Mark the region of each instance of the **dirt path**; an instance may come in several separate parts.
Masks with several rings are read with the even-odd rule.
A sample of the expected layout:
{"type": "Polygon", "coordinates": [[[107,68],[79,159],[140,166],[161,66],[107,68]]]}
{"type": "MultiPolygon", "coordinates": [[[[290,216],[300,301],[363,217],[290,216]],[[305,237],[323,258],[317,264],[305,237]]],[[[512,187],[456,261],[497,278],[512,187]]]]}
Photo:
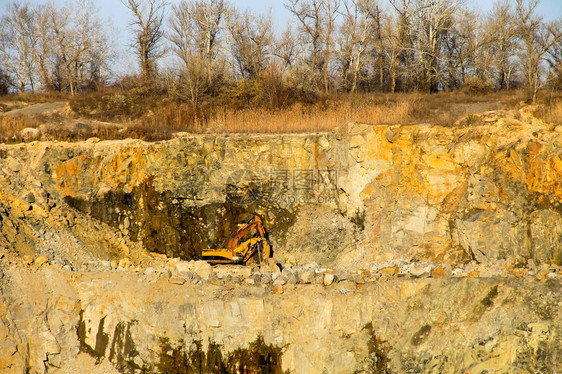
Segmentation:
{"type": "Polygon", "coordinates": [[[22,108],[11,110],[3,114],[5,115],[33,115],[53,112],[61,109],[66,105],[66,101],[59,101],[57,102],[45,103],[41,103],[35,104],[22,108]]]}

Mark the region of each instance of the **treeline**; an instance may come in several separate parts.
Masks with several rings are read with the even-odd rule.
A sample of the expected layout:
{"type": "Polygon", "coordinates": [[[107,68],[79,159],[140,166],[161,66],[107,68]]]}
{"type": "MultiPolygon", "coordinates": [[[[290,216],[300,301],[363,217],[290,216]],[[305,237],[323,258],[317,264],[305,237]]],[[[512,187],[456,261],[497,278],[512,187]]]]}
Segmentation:
{"type": "Polygon", "coordinates": [[[103,75],[110,60],[109,26],[101,21],[90,1],[77,1],[74,7],[56,7],[52,5],[23,5],[15,1],[7,6],[7,12],[0,20],[0,92],[49,91],[62,91],[73,94],[81,90],[93,88],[109,79],[103,75]]]}
{"type": "MultiPolygon", "coordinates": [[[[454,0],[284,0],[284,6],[290,13],[290,23],[284,30],[274,30],[271,14],[258,14],[240,10],[226,0],[182,0],[170,5],[164,0],[121,0],[130,12],[134,46],[140,67],[137,82],[161,85],[168,94],[195,107],[203,100],[214,97],[227,87],[232,94],[269,95],[270,106],[283,88],[320,93],[345,92],[431,92],[462,89],[482,91],[503,90],[524,87],[529,97],[534,100],[538,91],[545,85],[562,90],[562,21],[545,22],[537,13],[538,0],[497,1],[489,13],[470,11],[466,1],[454,0]]],[[[20,5],[12,3],[0,21],[0,92],[62,91],[74,94],[79,91],[99,89],[117,81],[108,68],[115,57],[115,47],[109,43],[111,26],[102,20],[90,1],[82,0],[71,8],[51,5],[20,5]]]]}

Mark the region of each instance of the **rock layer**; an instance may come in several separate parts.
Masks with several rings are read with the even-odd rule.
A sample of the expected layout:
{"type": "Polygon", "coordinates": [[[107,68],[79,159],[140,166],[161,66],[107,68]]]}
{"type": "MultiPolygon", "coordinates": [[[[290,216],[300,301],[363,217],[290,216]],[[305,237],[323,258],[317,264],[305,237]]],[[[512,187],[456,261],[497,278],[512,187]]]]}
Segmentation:
{"type": "Polygon", "coordinates": [[[523,111],[474,115],[453,127],[348,124],[331,133],[272,136],[183,135],[166,142],[147,143],[138,140],[71,143],[47,142],[0,146],[0,313],[0,372],[69,371],[84,354],[102,365],[125,371],[156,370],[164,339],[177,348],[217,344],[226,355],[263,336],[265,343],[283,348],[282,368],[299,373],[373,372],[373,365],[385,364],[394,372],[560,372],[560,278],[562,227],[562,129],[544,124],[523,111]],[[239,223],[255,214],[262,216],[273,244],[275,260],[259,270],[241,267],[235,270],[182,261],[198,258],[203,248],[220,248],[239,223]]]}
{"type": "Polygon", "coordinates": [[[75,239],[86,250],[102,246],[98,252],[118,251],[119,243],[92,243],[72,226],[75,215],[107,224],[128,240],[140,243],[146,249],[185,259],[196,258],[204,247],[221,247],[240,222],[256,213],[263,216],[270,231],[277,259],[292,254],[299,263],[314,261],[322,265],[351,266],[358,263],[396,259],[460,263],[474,260],[481,263],[502,259],[525,263],[530,259],[538,263],[561,263],[562,220],[560,215],[562,164],[560,156],[561,130],[540,122],[521,111],[513,113],[489,113],[482,115],[465,127],[396,126],[348,124],[329,134],[269,136],[184,136],[167,142],[115,141],[76,143],[35,143],[0,147],[0,174],[2,185],[2,231],[8,239],[3,243],[20,241],[16,247],[48,256],[48,250],[40,245],[49,234],[62,241],[75,239]],[[41,225],[53,206],[62,208],[66,219],[57,227],[41,225]],[[13,232],[26,234],[15,239],[13,232]]]}
{"type": "Polygon", "coordinates": [[[333,373],[366,372],[380,359],[385,359],[391,372],[462,372],[479,373],[486,369],[488,373],[519,372],[560,372],[562,342],[561,325],[560,281],[543,281],[515,278],[457,278],[393,279],[367,283],[343,282],[326,287],[320,284],[285,285],[283,294],[275,293],[272,285],[241,286],[233,284],[218,286],[206,282],[199,284],[172,284],[162,275],[119,271],[84,273],[49,269],[34,271],[12,268],[6,269],[1,304],[2,312],[2,372],[40,372],[62,368],[81,351],[111,362],[124,373],[139,367],[154,373],[161,354],[161,338],[165,337],[172,346],[190,346],[192,342],[216,343],[225,353],[246,346],[260,335],[269,343],[283,348],[282,369],[297,373],[333,373]],[[35,287],[21,288],[21,284],[34,284],[35,287]]]}

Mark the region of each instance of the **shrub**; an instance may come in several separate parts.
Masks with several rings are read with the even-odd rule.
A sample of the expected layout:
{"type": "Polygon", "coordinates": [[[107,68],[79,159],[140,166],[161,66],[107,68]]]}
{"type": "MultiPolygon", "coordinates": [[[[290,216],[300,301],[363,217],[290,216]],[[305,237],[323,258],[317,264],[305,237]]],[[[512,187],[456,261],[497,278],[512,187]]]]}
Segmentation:
{"type": "Polygon", "coordinates": [[[493,83],[485,77],[471,77],[466,80],[462,86],[461,90],[466,93],[471,94],[484,94],[493,91],[494,87],[493,83]]]}

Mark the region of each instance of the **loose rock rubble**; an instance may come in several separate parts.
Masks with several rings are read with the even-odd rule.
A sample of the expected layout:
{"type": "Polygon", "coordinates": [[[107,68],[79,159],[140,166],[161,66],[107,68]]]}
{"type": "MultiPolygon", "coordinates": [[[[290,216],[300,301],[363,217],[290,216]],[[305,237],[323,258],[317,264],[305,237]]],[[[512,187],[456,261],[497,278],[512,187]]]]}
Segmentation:
{"type": "MultiPolygon", "coordinates": [[[[461,278],[465,277],[476,278],[524,278],[541,280],[552,279],[559,279],[562,275],[562,266],[543,264],[532,269],[503,261],[498,261],[494,263],[480,264],[473,262],[465,264],[452,268],[448,265],[431,262],[420,262],[392,261],[375,264],[366,264],[358,270],[319,268],[317,264],[313,263],[301,266],[297,265],[289,266],[271,261],[269,264],[257,265],[218,265],[212,266],[204,261],[183,261],[178,258],[169,259],[157,256],[165,261],[161,269],[148,268],[144,274],[156,276],[166,275],[171,283],[182,285],[186,283],[194,284],[207,283],[221,284],[280,285],[289,284],[293,285],[322,284],[327,287],[338,283],[351,281],[357,284],[401,278],[415,279],[422,278],[461,278]]],[[[131,265],[127,258],[119,260],[119,269],[130,271],[142,271],[142,269],[131,265]]]]}

